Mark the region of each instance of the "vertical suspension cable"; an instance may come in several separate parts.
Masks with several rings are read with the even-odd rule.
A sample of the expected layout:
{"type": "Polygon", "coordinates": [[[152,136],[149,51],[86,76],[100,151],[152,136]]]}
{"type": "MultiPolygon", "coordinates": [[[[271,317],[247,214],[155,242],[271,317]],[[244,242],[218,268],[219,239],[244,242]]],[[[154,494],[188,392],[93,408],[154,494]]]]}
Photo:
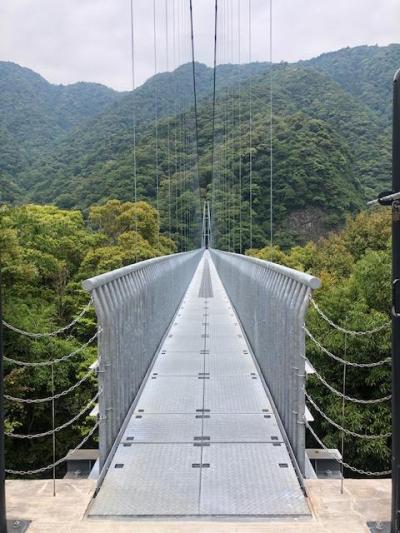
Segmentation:
{"type": "Polygon", "coordinates": [[[214,19],[214,49],[213,72],[213,96],[212,119],[212,175],[211,179],[212,197],[212,211],[214,212],[215,195],[214,193],[216,185],[215,166],[215,146],[216,142],[215,131],[216,105],[216,86],[217,64],[217,44],[218,22],[218,0],[215,0],[214,19]]]}
{"type": "MultiPolygon", "coordinates": [[[[155,162],[156,184],[156,205],[158,221],[158,228],[157,237],[158,247],[160,247],[160,214],[159,191],[159,165],[158,142],[158,87],[157,80],[155,80],[154,87],[154,117],[155,139],[155,162]]],[[[154,71],[154,76],[156,76],[158,68],[157,45],[157,34],[156,11],[156,0],[153,0],[153,39],[154,71]]]]}
{"type": "Polygon", "coordinates": [[[270,28],[269,37],[269,53],[270,75],[270,237],[271,259],[273,253],[272,249],[273,243],[273,52],[272,50],[273,34],[272,22],[273,18],[273,0],[270,0],[269,5],[269,30],[270,28]]]}
{"type": "Polygon", "coordinates": [[[53,482],[53,496],[56,497],[56,465],[55,467],[56,459],[56,445],[55,422],[55,400],[54,396],[55,394],[54,371],[54,363],[51,366],[51,385],[52,407],[52,442],[53,464],[52,472],[53,482]]]}
{"type": "Polygon", "coordinates": [[[239,253],[242,254],[242,140],[241,135],[242,131],[241,114],[241,1],[237,0],[238,32],[238,120],[239,142],[239,150],[238,154],[239,158],[239,168],[238,172],[239,176],[239,192],[238,196],[239,218],[239,253]]]}
{"type": "Polygon", "coordinates": [[[137,198],[137,171],[136,148],[136,98],[135,91],[136,87],[135,68],[135,43],[134,20],[134,0],[130,0],[130,15],[131,37],[131,68],[132,90],[132,104],[133,136],[133,168],[134,188],[135,218],[135,262],[137,262],[138,256],[138,221],[136,208],[137,198]]]}
{"type": "MultiPolygon", "coordinates": [[[[342,426],[345,427],[345,406],[346,384],[346,377],[347,365],[343,363],[343,372],[342,395],[343,393],[342,400],[342,426]]],[[[344,486],[344,471],[343,462],[341,464],[341,494],[343,494],[344,486]]],[[[342,462],[344,459],[344,441],[345,435],[343,431],[341,433],[341,448],[342,462]]],[[[345,333],[344,340],[344,359],[347,360],[347,333],[345,333]]]]}
{"type": "Polygon", "coordinates": [[[196,155],[196,166],[197,182],[199,189],[199,207],[200,209],[199,216],[201,216],[201,192],[200,187],[199,164],[199,135],[198,114],[197,97],[196,76],[195,55],[194,34],[193,13],[193,9],[192,0],[190,0],[190,20],[191,42],[192,68],[193,85],[194,101],[195,123],[195,133],[196,155]]]}
{"type": "MultiPolygon", "coordinates": [[[[169,98],[167,98],[167,168],[168,190],[168,235],[171,240],[171,183],[170,160],[170,113],[169,98]]],[[[166,71],[168,75],[169,69],[169,19],[168,0],[165,0],[165,36],[166,58],[166,71]]]]}
{"type": "MultiPolygon", "coordinates": [[[[253,202],[253,192],[252,169],[252,98],[252,77],[250,73],[249,80],[249,244],[251,249],[253,246],[253,210],[252,206],[253,202]]],[[[249,65],[251,65],[252,57],[252,0],[248,0],[248,31],[249,39],[248,43],[249,53],[249,65]]]]}
{"type": "MultiPolygon", "coordinates": [[[[228,199],[227,176],[228,172],[227,161],[227,149],[228,113],[228,85],[226,85],[224,103],[224,166],[223,189],[223,201],[224,225],[225,249],[229,249],[228,244],[228,199]]],[[[224,16],[223,20],[224,24],[224,61],[228,63],[228,30],[227,7],[227,0],[223,0],[224,4],[224,16]]]]}
{"type": "MultiPolygon", "coordinates": [[[[175,81],[174,86],[174,179],[175,189],[174,202],[175,234],[177,239],[179,236],[178,211],[178,170],[177,147],[177,122],[178,118],[177,103],[177,96],[178,90],[176,73],[175,71],[177,67],[177,41],[176,37],[177,25],[176,18],[177,20],[176,7],[176,0],[172,0],[172,21],[173,27],[172,31],[173,35],[172,40],[173,62],[173,68],[175,81]]],[[[181,242],[179,238],[178,241],[178,251],[180,251],[181,242]]]]}
{"type": "MultiPolygon", "coordinates": [[[[232,193],[234,195],[232,178],[233,170],[233,145],[234,114],[233,93],[233,83],[229,90],[229,100],[230,108],[227,110],[231,112],[229,119],[228,138],[228,155],[229,159],[227,185],[228,187],[227,205],[228,219],[227,218],[228,225],[228,250],[232,252],[233,251],[232,244],[232,216],[233,214],[231,210],[232,202],[232,193]]],[[[232,45],[233,38],[232,25],[232,0],[228,0],[227,18],[228,20],[228,53],[229,63],[233,64],[232,45]]]]}
{"type": "Polygon", "coordinates": [[[199,133],[198,120],[197,93],[196,82],[196,74],[195,57],[194,36],[193,15],[193,11],[192,0],[190,0],[190,14],[191,36],[191,42],[192,64],[193,90],[194,96],[195,123],[195,132],[197,167],[197,171],[199,170],[198,166],[199,150],[199,138],[198,131],[199,133]]]}

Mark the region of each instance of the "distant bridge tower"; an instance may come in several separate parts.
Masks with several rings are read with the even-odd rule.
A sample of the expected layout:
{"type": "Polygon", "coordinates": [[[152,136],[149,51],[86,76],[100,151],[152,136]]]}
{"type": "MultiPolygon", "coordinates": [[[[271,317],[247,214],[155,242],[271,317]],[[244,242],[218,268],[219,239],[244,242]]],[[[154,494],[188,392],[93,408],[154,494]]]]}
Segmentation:
{"type": "Polygon", "coordinates": [[[211,228],[210,206],[208,201],[205,201],[203,207],[203,212],[202,235],[202,248],[207,248],[211,247],[211,235],[212,237],[211,228]]]}

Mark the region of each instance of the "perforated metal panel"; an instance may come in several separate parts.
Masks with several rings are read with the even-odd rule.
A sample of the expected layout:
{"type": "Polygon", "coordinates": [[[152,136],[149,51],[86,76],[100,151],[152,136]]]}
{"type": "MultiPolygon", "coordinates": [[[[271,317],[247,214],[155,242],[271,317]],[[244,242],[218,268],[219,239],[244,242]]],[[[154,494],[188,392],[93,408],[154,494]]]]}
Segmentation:
{"type": "Polygon", "coordinates": [[[173,352],[167,351],[167,353],[159,356],[153,368],[152,375],[156,373],[163,376],[168,375],[192,375],[197,376],[199,372],[202,372],[204,367],[204,356],[200,354],[200,351],[196,352],[187,351],[177,352],[173,352]]]}
{"type": "Polygon", "coordinates": [[[128,443],[146,442],[151,443],[190,443],[194,442],[194,436],[202,435],[202,420],[198,418],[193,414],[182,415],[180,414],[155,414],[139,413],[140,418],[132,417],[125,431],[121,443],[128,443]]]}
{"type": "Polygon", "coordinates": [[[271,409],[271,405],[267,397],[259,379],[254,380],[249,376],[221,376],[212,378],[207,382],[205,392],[205,406],[211,409],[212,413],[217,413],[228,414],[226,413],[257,414],[262,413],[265,408],[271,409]]]}
{"type": "Polygon", "coordinates": [[[270,444],[251,444],[213,444],[203,450],[203,461],[211,466],[202,471],[202,488],[200,500],[200,513],[207,515],[236,515],[277,517],[282,516],[308,516],[309,512],[295,474],[291,467],[287,451],[284,446],[277,447],[270,444]]]}
{"type": "Polygon", "coordinates": [[[142,409],[147,413],[195,413],[197,408],[201,408],[203,401],[203,381],[198,379],[198,377],[165,377],[161,376],[156,379],[149,379],[138,402],[135,413],[142,409]]]}
{"type": "Polygon", "coordinates": [[[132,446],[119,448],[100,490],[89,512],[89,517],[116,516],[121,517],[163,515],[198,515],[198,506],[200,470],[191,466],[200,462],[201,449],[189,444],[136,444],[132,446]],[[115,468],[116,465],[124,465],[120,468],[115,468]]]}
{"type": "Polygon", "coordinates": [[[204,434],[210,436],[210,442],[234,442],[238,443],[243,442],[283,442],[283,438],[275,418],[273,414],[265,412],[264,414],[218,414],[212,414],[209,419],[204,420],[204,434]]]}

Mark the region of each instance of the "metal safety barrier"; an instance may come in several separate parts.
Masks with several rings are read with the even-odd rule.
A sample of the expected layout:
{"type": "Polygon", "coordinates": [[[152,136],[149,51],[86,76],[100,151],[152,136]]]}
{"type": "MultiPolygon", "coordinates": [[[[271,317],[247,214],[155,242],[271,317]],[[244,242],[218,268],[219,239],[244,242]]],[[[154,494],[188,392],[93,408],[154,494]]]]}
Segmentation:
{"type": "Polygon", "coordinates": [[[305,342],[304,321],[311,291],[320,287],[321,283],[319,279],[304,273],[266,261],[237,254],[211,249],[212,258],[230,299],[236,310],[272,397],[300,469],[305,475],[305,427],[304,423],[305,401],[304,387],[305,383],[305,342]]]}
{"type": "Polygon", "coordinates": [[[99,340],[99,387],[103,392],[99,400],[99,412],[100,416],[99,435],[100,469],[104,467],[126,417],[137,394],[152,360],[161,342],[194,273],[201,256],[201,250],[181,253],[151,259],[91,278],[83,282],[83,287],[92,294],[99,325],[101,329],[99,340]]]}

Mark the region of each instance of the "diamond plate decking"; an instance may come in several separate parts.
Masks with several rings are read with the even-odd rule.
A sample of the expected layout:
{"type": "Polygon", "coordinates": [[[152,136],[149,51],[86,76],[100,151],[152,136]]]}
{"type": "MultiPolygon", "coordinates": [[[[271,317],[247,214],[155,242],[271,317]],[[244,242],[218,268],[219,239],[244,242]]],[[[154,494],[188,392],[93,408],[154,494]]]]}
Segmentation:
{"type": "Polygon", "coordinates": [[[89,511],[89,517],[118,518],[162,516],[252,516],[275,518],[309,517],[310,513],[273,410],[235,313],[207,252],[197,270],[151,370],[147,381],[99,491],[89,511]]]}

